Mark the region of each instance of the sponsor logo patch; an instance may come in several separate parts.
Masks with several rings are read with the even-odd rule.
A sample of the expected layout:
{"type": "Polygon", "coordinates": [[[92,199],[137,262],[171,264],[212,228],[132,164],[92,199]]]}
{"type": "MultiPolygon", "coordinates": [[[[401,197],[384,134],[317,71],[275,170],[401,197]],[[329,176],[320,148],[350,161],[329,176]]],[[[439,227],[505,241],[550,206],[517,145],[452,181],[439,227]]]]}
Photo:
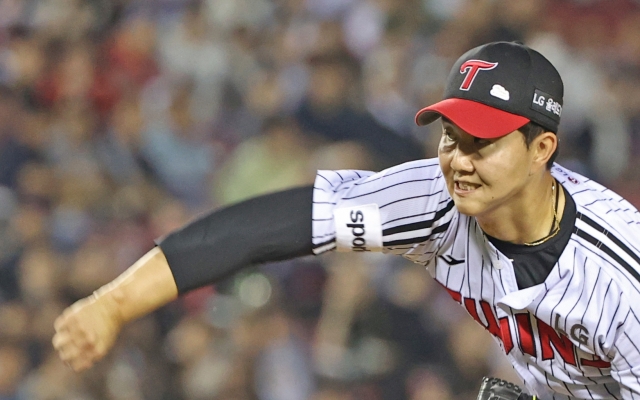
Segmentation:
{"type": "Polygon", "coordinates": [[[361,252],[378,251],[382,251],[382,231],[379,210],[377,204],[368,204],[353,207],[341,208],[334,210],[334,219],[336,228],[337,250],[345,252],[350,251],[361,252]]]}
{"type": "Polygon", "coordinates": [[[550,95],[546,93],[536,89],[532,100],[532,104],[531,108],[541,113],[550,117],[555,120],[559,120],[561,116],[562,110],[562,105],[557,101],[550,95]]]}

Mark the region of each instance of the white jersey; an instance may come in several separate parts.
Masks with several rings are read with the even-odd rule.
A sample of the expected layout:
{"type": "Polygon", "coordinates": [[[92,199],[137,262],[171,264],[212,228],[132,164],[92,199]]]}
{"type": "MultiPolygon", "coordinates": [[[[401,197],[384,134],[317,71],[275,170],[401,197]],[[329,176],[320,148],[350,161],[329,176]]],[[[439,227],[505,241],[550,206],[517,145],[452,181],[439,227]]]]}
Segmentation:
{"type": "Polygon", "coordinates": [[[360,171],[319,171],[315,182],[313,214],[313,241],[315,254],[334,249],[349,251],[379,251],[400,255],[427,267],[428,271],[473,318],[487,329],[500,345],[530,392],[545,399],[640,399],[640,214],[630,203],[604,187],[555,164],[551,172],[576,202],[576,221],[570,241],[544,283],[521,290],[517,286],[512,263],[487,239],[474,218],[459,214],[447,190],[444,177],[436,158],[399,165],[379,173],[360,171]]]}

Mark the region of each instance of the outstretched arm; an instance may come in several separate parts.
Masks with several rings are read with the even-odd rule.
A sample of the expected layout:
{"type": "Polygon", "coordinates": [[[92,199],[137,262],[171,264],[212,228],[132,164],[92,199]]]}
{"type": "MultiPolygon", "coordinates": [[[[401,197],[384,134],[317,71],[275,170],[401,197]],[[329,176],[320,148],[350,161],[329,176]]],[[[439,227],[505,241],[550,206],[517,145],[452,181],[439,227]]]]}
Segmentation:
{"type": "Polygon", "coordinates": [[[407,246],[423,242],[448,229],[453,213],[453,204],[447,194],[437,160],[423,160],[418,162],[401,165],[375,174],[364,171],[320,171],[314,187],[303,187],[258,197],[212,212],[190,223],[158,242],[158,248],[150,252],[113,282],[100,289],[93,295],[71,306],[57,322],[54,343],[64,361],[77,371],[87,368],[109,351],[123,325],[158,308],[190,290],[221,280],[248,266],[320,253],[334,249],[349,251],[387,251],[396,254],[402,254],[415,261],[423,263],[439,245],[442,235],[422,247],[420,252],[413,251],[407,256],[407,246]]]}
{"type": "Polygon", "coordinates": [[[311,231],[312,187],[303,187],[258,197],[212,212],[197,219],[159,241],[158,246],[150,251],[120,276],[88,297],[77,302],[68,308],[55,322],[56,333],[53,339],[53,343],[63,361],[78,372],[90,367],[107,353],[114,343],[120,331],[125,324],[157,309],[190,290],[215,282],[247,266],[312,254],[311,247],[311,231]]]}

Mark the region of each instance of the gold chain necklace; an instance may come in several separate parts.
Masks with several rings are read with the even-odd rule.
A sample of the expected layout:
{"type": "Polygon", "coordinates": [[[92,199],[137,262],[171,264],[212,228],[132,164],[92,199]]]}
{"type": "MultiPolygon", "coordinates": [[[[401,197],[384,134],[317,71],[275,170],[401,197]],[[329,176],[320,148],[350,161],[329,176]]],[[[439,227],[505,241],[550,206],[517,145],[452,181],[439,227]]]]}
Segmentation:
{"type": "Polygon", "coordinates": [[[555,177],[552,184],[552,199],[555,197],[555,201],[552,200],[552,204],[553,210],[553,222],[552,227],[550,233],[546,236],[536,241],[532,242],[524,242],[523,244],[527,246],[536,246],[546,242],[557,235],[560,231],[560,222],[557,215],[557,211],[559,199],[559,190],[556,194],[556,182],[555,177]]]}

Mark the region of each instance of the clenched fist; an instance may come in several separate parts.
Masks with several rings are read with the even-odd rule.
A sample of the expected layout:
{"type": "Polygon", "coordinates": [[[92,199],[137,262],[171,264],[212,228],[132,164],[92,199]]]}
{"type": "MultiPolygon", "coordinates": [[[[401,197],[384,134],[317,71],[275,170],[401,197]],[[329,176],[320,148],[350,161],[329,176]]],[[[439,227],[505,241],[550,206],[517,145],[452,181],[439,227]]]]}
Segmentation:
{"type": "Polygon", "coordinates": [[[107,296],[99,296],[95,294],[75,303],[65,310],[62,315],[57,318],[54,325],[56,332],[52,340],[54,348],[58,351],[60,358],[75,371],[78,372],[86,369],[105,356],[114,343],[123,325],[116,306],[107,296]]]}
{"type": "Polygon", "coordinates": [[[52,341],[61,359],[76,371],[85,370],[106,355],[113,345],[123,326],[133,320],[149,313],[177,298],[178,290],[171,271],[164,255],[159,248],[155,247],[114,280],[96,291],[93,295],[79,301],[67,308],[55,322],[54,327],[56,332],[52,341]]]}

